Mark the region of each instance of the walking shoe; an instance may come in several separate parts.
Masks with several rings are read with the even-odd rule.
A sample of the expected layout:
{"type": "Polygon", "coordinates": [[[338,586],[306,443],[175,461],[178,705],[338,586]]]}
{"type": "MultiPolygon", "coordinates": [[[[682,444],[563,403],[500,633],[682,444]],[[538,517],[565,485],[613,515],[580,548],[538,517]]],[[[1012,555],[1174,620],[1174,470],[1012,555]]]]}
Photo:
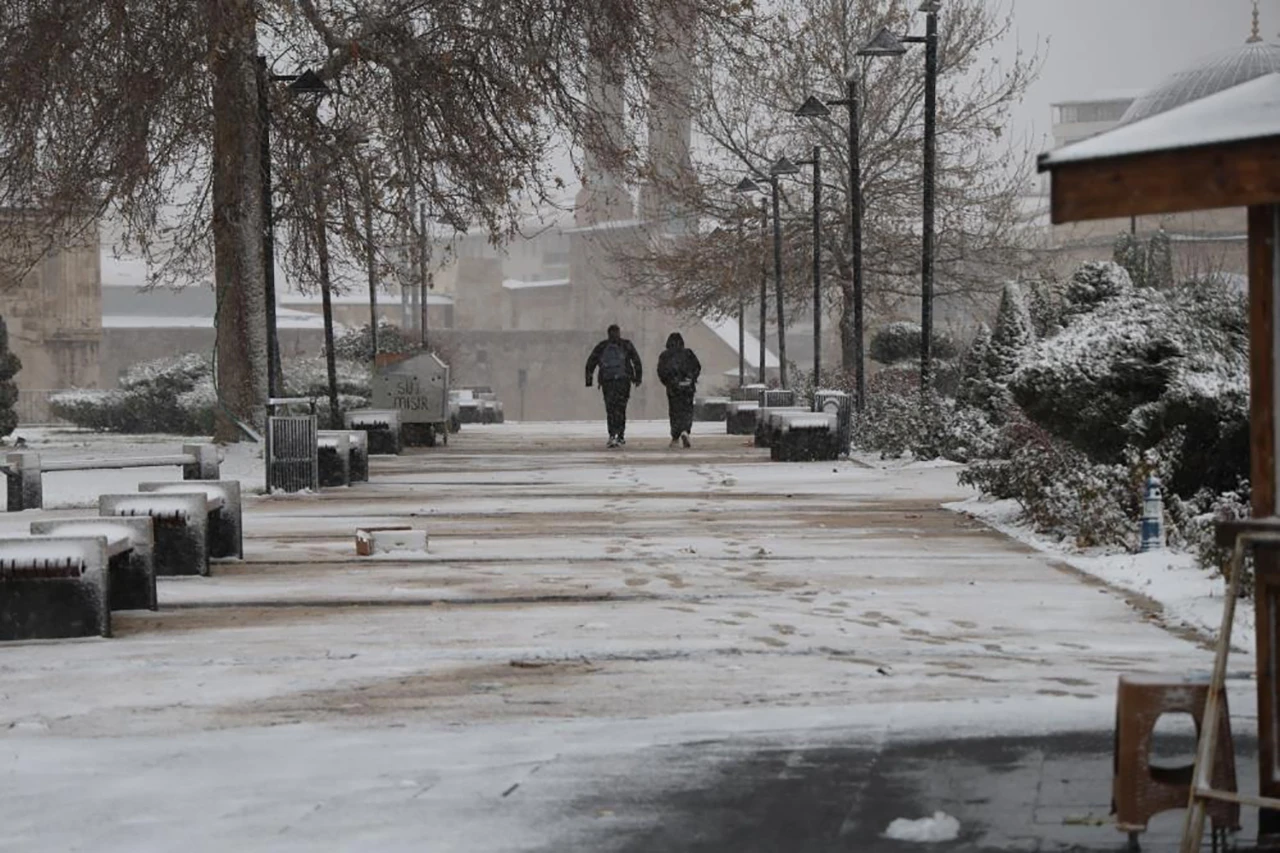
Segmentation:
{"type": "Polygon", "coordinates": [[[626,442],[625,437],[620,435],[616,438],[618,446],[625,446],[626,442]]]}
{"type": "Polygon", "coordinates": [[[610,436],[607,443],[607,448],[618,448],[619,444],[618,438],[614,436],[610,436]]]}
{"type": "Polygon", "coordinates": [[[688,430],[680,434],[680,440],[682,443],[684,448],[691,448],[691,443],[690,436],[688,430]]]}

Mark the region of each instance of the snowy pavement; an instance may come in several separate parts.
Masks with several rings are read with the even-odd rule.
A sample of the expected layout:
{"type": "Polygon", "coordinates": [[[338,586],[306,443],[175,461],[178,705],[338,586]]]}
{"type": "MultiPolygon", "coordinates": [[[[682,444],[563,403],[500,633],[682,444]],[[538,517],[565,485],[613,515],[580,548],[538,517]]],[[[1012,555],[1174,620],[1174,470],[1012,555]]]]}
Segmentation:
{"type": "MultiPolygon", "coordinates": [[[[713,779],[725,751],[748,757],[758,748],[859,749],[871,756],[900,745],[949,739],[1110,731],[1118,673],[1207,671],[1212,656],[1194,637],[1161,627],[1157,609],[941,505],[973,497],[945,466],[871,469],[856,463],[781,464],[708,424],[690,451],[668,451],[662,424],[634,424],[625,451],[604,451],[596,424],[469,426],[445,448],[373,460],[370,483],[313,495],[246,499],[246,561],[216,564],[211,578],[162,579],[159,613],[116,613],[114,639],[0,646],[0,771],[8,783],[0,804],[0,850],[628,850],[665,818],[652,797],[713,779]],[[354,528],[367,524],[409,524],[429,530],[430,555],[356,558],[354,528]],[[649,792],[649,807],[624,812],[598,803],[609,792],[628,803],[649,792]],[[71,799],[76,805],[49,818],[46,805],[71,799]]],[[[849,849],[840,838],[875,838],[896,818],[930,816],[942,806],[918,785],[895,812],[884,791],[876,793],[880,816],[850,808],[828,846],[798,844],[794,849],[849,849]]],[[[960,840],[1001,847],[1014,836],[965,813],[963,799],[946,810],[961,821],[960,840]]],[[[1252,683],[1241,679],[1230,692],[1236,732],[1247,738],[1253,727],[1252,683]]],[[[19,529],[40,515],[76,515],[76,510],[0,518],[0,532],[19,529]]],[[[253,481],[253,455],[240,451],[236,477],[253,481]]],[[[1091,827],[1103,847],[1120,837],[1111,827],[1091,827]]],[[[739,849],[678,844],[668,838],[657,849],[739,849]]],[[[1253,661],[1242,653],[1231,669],[1247,673],[1253,661]]]]}

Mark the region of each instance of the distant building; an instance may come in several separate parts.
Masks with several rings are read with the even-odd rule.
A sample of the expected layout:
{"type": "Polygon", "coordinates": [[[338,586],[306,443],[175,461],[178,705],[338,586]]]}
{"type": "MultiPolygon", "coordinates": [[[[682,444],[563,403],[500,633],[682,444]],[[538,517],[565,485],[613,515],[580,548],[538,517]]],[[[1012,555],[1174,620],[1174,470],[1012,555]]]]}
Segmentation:
{"type": "MultiPolygon", "coordinates": [[[[1139,217],[1129,220],[1107,220],[1052,226],[1046,224],[1048,253],[1060,271],[1066,272],[1084,260],[1110,259],[1116,236],[1128,230],[1143,238],[1162,228],[1170,235],[1177,274],[1181,277],[1204,276],[1229,276],[1246,272],[1246,222],[1244,209],[1224,209],[1191,214],[1139,217]]],[[[1132,123],[1280,69],[1280,46],[1260,39],[1255,15],[1253,31],[1243,45],[1216,52],[1174,74],[1152,88],[1138,93],[1125,92],[1052,104],[1054,147],[1070,144],[1121,124],[1132,123]]],[[[1040,185],[1046,195],[1047,184],[1040,185]]]]}

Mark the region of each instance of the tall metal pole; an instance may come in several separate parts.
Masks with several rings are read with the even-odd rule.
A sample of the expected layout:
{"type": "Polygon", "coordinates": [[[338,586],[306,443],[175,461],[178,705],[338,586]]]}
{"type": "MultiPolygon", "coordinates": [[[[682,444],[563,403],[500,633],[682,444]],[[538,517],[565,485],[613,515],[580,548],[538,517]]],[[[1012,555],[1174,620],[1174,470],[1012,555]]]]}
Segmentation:
{"type": "Polygon", "coordinates": [[[420,255],[419,273],[421,345],[424,350],[428,349],[428,284],[427,263],[426,202],[419,204],[420,245],[419,249],[420,255]]]}
{"type": "Polygon", "coordinates": [[[777,174],[770,177],[772,200],[774,242],[774,258],[776,313],[776,321],[778,332],[779,380],[782,388],[788,388],[788,383],[785,339],[784,299],[782,269],[782,238],[780,220],[779,180],[777,174]]]}
{"type": "Polygon", "coordinates": [[[366,238],[367,267],[370,307],[371,335],[371,349],[375,363],[378,352],[378,336],[377,279],[375,255],[372,210],[373,206],[372,195],[373,190],[371,169],[366,168],[366,176],[364,222],[366,238]]]}
{"type": "Polygon", "coordinates": [[[761,272],[759,302],[758,383],[762,384],[766,383],[766,361],[767,307],[768,301],[767,284],[768,280],[766,247],[767,243],[768,223],[768,199],[762,196],[760,214],[760,271],[761,272]]]}
{"type": "Polygon", "coordinates": [[[931,351],[933,316],[934,264],[934,219],[936,151],[936,89],[938,69],[937,45],[938,41],[937,12],[932,9],[926,13],[925,59],[923,185],[923,206],[921,349],[921,392],[928,395],[932,378],[932,355],[931,351]]]}
{"type": "Polygon", "coordinates": [[[822,387],[821,380],[821,321],[822,309],[821,276],[821,152],[820,146],[814,145],[812,161],[813,169],[813,296],[814,392],[822,387]]]}
{"type": "Polygon", "coordinates": [[[274,269],[274,222],[273,213],[270,141],[270,114],[266,57],[259,55],[257,59],[257,90],[260,133],[260,162],[262,193],[262,234],[267,347],[268,397],[280,397],[280,382],[282,375],[277,331],[274,269]]]}
{"type": "Polygon", "coordinates": [[[739,388],[745,384],[745,299],[740,298],[738,305],[738,351],[739,355],[738,364],[738,370],[739,388]]]}
{"type": "Polygon", "coordinates": [[[862,210],[860,164],[860,118],[855,79],[851,77],[847,82],[848,136],[850,176],[849,187],[852,249],[851,256],[853,295],[853,333],[855,350],[854,357],[856,389],[855,408],[859,413],[863,410],[866,392],[865,382],[863,282],[862,267],[862,210]]]}

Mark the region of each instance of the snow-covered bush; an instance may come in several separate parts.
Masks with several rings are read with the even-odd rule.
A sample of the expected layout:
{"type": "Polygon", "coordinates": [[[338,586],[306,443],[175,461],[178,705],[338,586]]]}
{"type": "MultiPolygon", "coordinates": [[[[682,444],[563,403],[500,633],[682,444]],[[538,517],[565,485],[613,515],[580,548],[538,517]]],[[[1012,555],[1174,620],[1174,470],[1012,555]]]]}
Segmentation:
{"type": "Polygon", "coordinates": [[[880,371],[869,384],[867,404],[854,425],[854,446],[859,449],[879,453],[882,458],[899,458],[909,453],[917,459],[944,458],[963,463],[989,454],[993,446],[994,432],[986,419],[974,410],[956,406],[954,400],[933,393],[922,401],[917,376],[905,376],[889,371],[880,371]]]}
{"type": "Polygon", "coordinates": [[[207,358],[193,353],[180,356],[140,363],[129,368],[121,378],[119,388],[107,391],[72,391],[52,396],[50,403],[51,413],[79,426],[96,430],[129,433],[155,432],[188,435],[210,434],[213,424],[214,397],[211,365],[207,358]]]}
{"type": "Polygon", "coordinates": [[[1078,268],[1067,283],[1062,294],[1062,307],[1064,318],[1091,312],[1102,304],[1131,294],[1134,289],[1130,276],[1124,268],[1113,262],[1086,262],[1078,268]]]}
{"type": "MultiPolygon", "coordinates": [[[[922,332],[920,324],[909,322],[899,321],[890,323],[873,334],[869,346],[869,354],[871,359],[885,365],[891,365],[910,360],[919,360],[921,351],[922,332]]],[[[957,347],[953,338],[948,334],[935,329],[932,333],[931,355],[934,359],[941,360],[954,358],[957,353],[957,347]]]]}
{"type": "MultiPolygon", "coordinates": [[[[283,365],[286,391],[291,396],[328,398],[328,377],[326,360],[322,355],[300,359],[287,360],[283,365]]],[[[367,400],[371,395],[371,370],[367,361],[335,359],[338,396],[343,397],[360,398],[366,401],[362,404],[367,406],[367,400]]]]}
{"type": "Polygon", "coordinates": [[[7,327],[2,317],[0,319],[0,437],[9,435],[18,425],[16,406],[19,395],[14,378],[23,366],[20,359],[10,351],[7,327]]]}
{"type": "MultiPolygon", "coordinates": [[[[368,323],[357,329],[349,329],[335,339],[334,346],[335,357],[340,360],[360,362],[370,362],[373,358],[371,328],[368,323]]],[[[418,349],[417,343],[405,337],[400,327],[381,321],[378,326],[378,353],[401,353],[414,351],[418,349]]]]}
{"type": "Polygon", "coordinates": [[[1022,418],[1004,425],[988,458],[976,461],[958,476],[961,484],[971,485],[996,498],[1017,500],[1027,519],[1040,531],[1069,539],[1079,547],[1105,545],[1129,547],[1135,535],[1134,515],[1140,508],[1140,492],[1134,487],[1132,474],[1125,466],[1093,463],[1076,449],[1022,418]]]}
{"type": "MultiPolygon", "coordinates": [[[[1239,488],[1221,493],[1214,493],[1207,489],[1184,501],[1174,496],[1165,503],[1170,522],[1168,537],[1171,542],[1175,541],[1196,555],[1197,561],[1202,567],[1215,570],[1227,578],[1233,549],[1218,545],[1215,526],[1220,522],[1244,519],[1251,515],[1249,483],[1242,482],[1239,488]]],[[[1242,589],[1251,595],[1253,590],[1253,566],[1252,557],[1247,556],[1244,565],[1244,573],[1241,579],[1242,589]]]]}
{"type": "Polygon", "coordinates": [[[1183,286],[1166,291],[1126,288],[1127,274],[1101,276],[1101,265],[1085,264],[1093,270],[1073,277],[1075,306],[1091,308],[1073,315],[1064,331],[1029,348],[1025,361],[1009,381],[1014,400],[1033,421],[1079,450],[1093,463],[1119,464],[1128,448],[1142,450],[1159,445],[1180,429],[1182,440],[1165,486],[1185,497],[1204,487],[1226,492],[1246,475],[1248,454],[1247,327],[1242,299],[1220,288],[1183,286]]]}

